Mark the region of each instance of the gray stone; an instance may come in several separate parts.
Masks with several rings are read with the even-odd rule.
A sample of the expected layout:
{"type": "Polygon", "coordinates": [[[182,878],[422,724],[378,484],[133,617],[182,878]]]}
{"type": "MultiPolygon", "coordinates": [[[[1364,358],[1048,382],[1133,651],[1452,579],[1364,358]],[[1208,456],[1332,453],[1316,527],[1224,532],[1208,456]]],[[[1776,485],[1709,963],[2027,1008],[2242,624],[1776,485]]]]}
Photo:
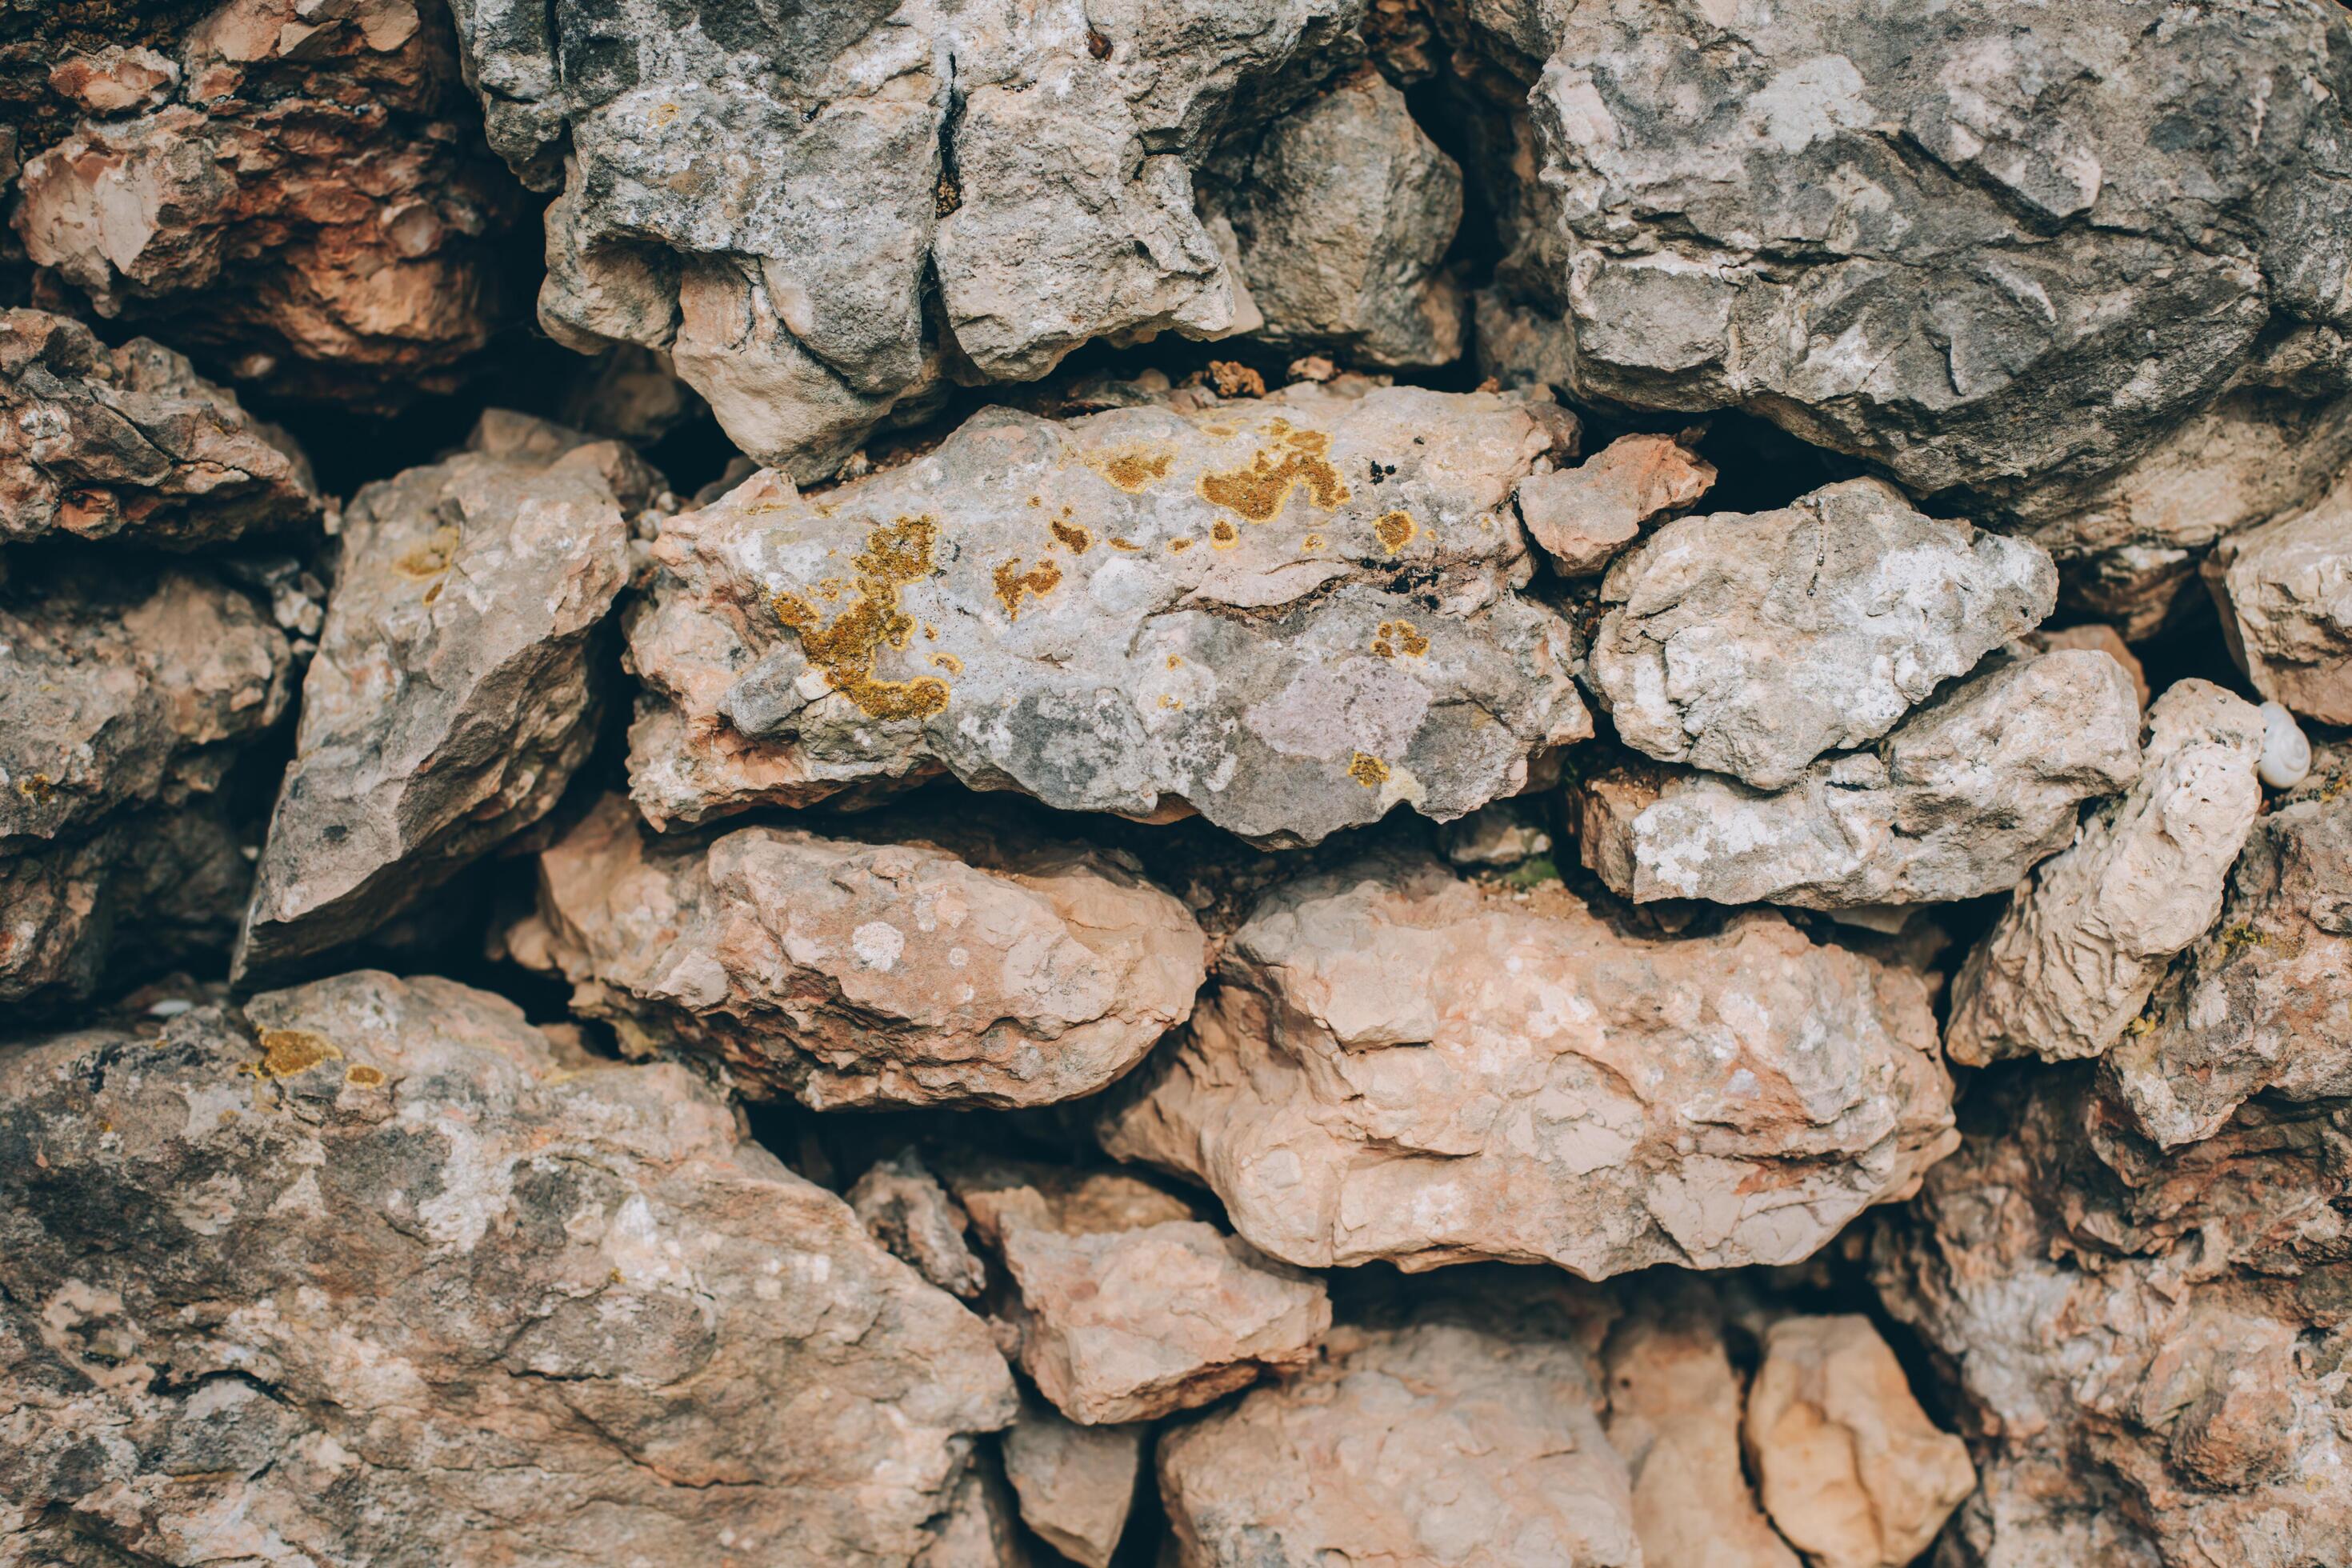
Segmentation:
{"type": "Polygon", "coordinates": [[[1570,578],[1599,574],[1639,533],[1643,525],[1667,514],[1685,510],[1703,496],[1717,478],[1715,468],[1673,437],[1634,435],[1621,437],[1578,466],[1534,475],[1521,481],[1514,498],[1527,529],[1560,574],[1570,578]]]}
{"type": "Polygon", "coordinates": [[[2314,507],[2222,540],[2203,566],[2234,656],[2261,694],[2304,716],[2331,725],[2352,725],[2352,484],[2333,490],[2314,507]]]}
{"type": "Polygon", "coordinates": [[[978,1297],[986,1284],[985,1268],[966,1244],[964,1231],[968,1222],[960,1206],[925,1166],[918,1152],[910,1148],[874,1163],[846,1194],[852,1209],[878,1243],[912,1266],[933,1285],[964,1299],[978,1297]]]}

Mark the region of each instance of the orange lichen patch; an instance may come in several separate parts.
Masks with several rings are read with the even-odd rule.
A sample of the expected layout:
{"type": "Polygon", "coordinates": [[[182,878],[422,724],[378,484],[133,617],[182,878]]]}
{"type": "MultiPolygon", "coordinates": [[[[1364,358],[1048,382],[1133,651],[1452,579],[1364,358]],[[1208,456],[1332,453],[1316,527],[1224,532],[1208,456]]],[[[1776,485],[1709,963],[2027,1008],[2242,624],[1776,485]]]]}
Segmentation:
{"type": "Polygon", "coordinates": [[[1319,457],[1328,456],[1330,441],[1329,433],[1318,430],[1288,428],[1286,422],[1276,420],[1275,426],[1284,444],[1298,451],[1319,457]]]}
{"type": "Polygon", "coordinates": [[[1382,623],[1377,627],[1370,651],[1383,658],[1392,658],[1401,654],[1417,658],[1425,656],[1430,647],[1428,639],[1411,622],[1400,619],[1382,623]]]}
{"type": "Polygon", "coordinates": [[[1391,770],[1384,762],[1368,753],[1359,751],[1354,752],[1348,768],[1349,774],[1366,788],[1374,790],[1388,780],[1391,770]]]}
{"type": "Polygon", "coordinates": [[[364,1088],[381,1086],[384,1081],[384,1074],[376,1068],[362,1064],[353,1064],[347,1068],[346,1081],[353,1085],[364,1088]]]}
{"type": "Polygon", "coordinates": [[[937,627],[929,622],[923,622],[921,627],[922,633],[926,640],[936,640],[938,634],[937,627]]]}
{"type": "Polygon", "coordinates": [[[797,634],[809,662],[824,673],[828,684],[873,718],[926,717],[945,708],[950,691],[945,683],[929,676],[903,682],[877,679],[874,668],[883,647],[906,647],[916,622],[899,607],[900,588],[930,574],[939,531],[937,521],[925,517],[901,519],[871,531],[865,548],[855,557],[856,600],[827,625],[810,600],[791,593],[778,593],[771,603],[780,621],[797,634]]]}
{"type": "Polygon", "coordinates": [[[343,1052],[323,1037],[310,1031],[284,1029],[264,1029],[257,1037],[264,1056],[256,1071],[276,1079],[289,1079],[329,1060],[342,1060],[343,1052]]]}
{"type": "Polygon", "coordinates": [[[1213,522],[1210,537],[1213,547],[1220,550],[1231,549],[1239,542],[1240,534],[1238,530],[1230,521],[1221,518],[1213,522]]]}
{"type": "Polygon", "coordinates": [[[964,668],[958,656],[943,651],[931,654],[929,661],[933,667],[943,669],[953,675],[960,675],[964,668]]]}
{"type": "Polygon", "coordinates": [[[1018,557],[1001,563],[994,570],[993,576],[996,595],[1004,607],[1009,619],[1017,621],[1024,594],[1041,599],[1055,589],[1062,580],[1061,569],[1051,561],[1042,561],[1024,573],[1018,557]]]}
{"type": "Polygon", "coordinates": [[[1324,547],[1324,540],[1318,533],[1309,533],[1303,539],[1301,546],[1302,550],[1309,552],[1319,550],[1324,547]]]}
{"type": "Polygon", "coordinates": [[[436,576],[446,570],[455,555],[460,538],[458,530],[453,525],[444,524],[437,528],[426,542],[403,553],[393,563],[395,570],[415,580],[426,580],[436,576]]]}
{"type": "Polygon", "coordinates": [[[1172,462],[1172,452],[1134,449],[1116,454],[1101,464],[1100,470],[1108,480],[1121,489],[1130,493],[1139,492],[1154,480],[1165,478],[1172,462]]]}
{"type": "Polygon", "coordinates": [[[1092,533],[1083,526],[1059,521],[1049,522],[1049,529],[1055,538],[1076,554],[1083,554],[1091,547],[1093,541],[1092,533]]]}
{"type": "Polygon", "coordinates": [[[1328,445],[1328,437],[1318,432],[1293,431],[1283,422],[1276,421],[1271,433],[1285,449],[1278,453],[1264,448],[1255,454],[1249,468],[1202,475],[1196,487],[1202,498],[1255,522],[1269,521],[1282,511],[1295,488],[1304,483],[1312,504],[1327,511],[1348,500],[1349,492],[1321,450],[1301,444],[1301,437],[1316,437],[1328,445]]]}
{"type": "Polygon", "coordinates": [[[1166,668],[1172,670],[1181,667],[1182,662],[1181,657],[1171,653],[1166,658],[1166,668]]]}
{"type": "Polygon", "coordinates": [[[1028,498],[1027,504],[1034,508],[1042,508],[1043,504],[1042,497],[1036,495],[1033,495],[1028,498]]]}
{"type": "Polygon", "coordinates": [[[1181,553],[1192,546],[1193,541],[1189,538],[1179,537],[1171,540],[1168,545],[1171,553],[1181,553]]]}
{"type": "Polygon", "coordinates": [[[1107,541],[1114,550],[1129,552],[1140,552],[1141,547],[1123,538],[1113,536],[1107,541]]]}
{"type": "Polygon", "coordinates": [[[1159,697],[1159,706],[1164,710],[1181,710],[1184,706],[1181,701],[1171,695],[1163,693],[1159,697]]]}
{"type": "Polygon", "coordinates": [[[1402,552],[1419,532],[1419,527],[1411,515],[1400,510],[1382,514],[1372,526],[1375,536],[1387,553],[1393,555],[1402,552]]]}
{"type": "Polygon", "coordinates": [[[57,791],[57,782],[45,773],[37,773],[18,781],[16,786],[20,795],[37,804],[45,804],[55,797],[57,791]]]}

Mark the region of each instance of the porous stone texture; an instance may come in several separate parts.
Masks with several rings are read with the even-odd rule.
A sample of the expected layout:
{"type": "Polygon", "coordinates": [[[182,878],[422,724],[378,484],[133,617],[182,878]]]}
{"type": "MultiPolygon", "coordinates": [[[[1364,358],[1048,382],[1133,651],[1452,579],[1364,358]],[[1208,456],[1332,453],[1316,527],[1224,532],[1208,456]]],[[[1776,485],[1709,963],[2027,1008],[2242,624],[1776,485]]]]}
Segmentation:
{"type": "Polygon", "coordinates": [[[2064,649],[2085,649],[2105,653],[2121,664],[2128,675],[2143,712],[2152,699],[2144,665],[2112,625],[2091,621],[2060,628],[2041,628],[2018,639],[2032,651],[2050,652],[2064,649]]]}
{"type": "Polygon", "coordinates": [[[966,1215],[911,1147],[873,1163],[846,1194],[850,1206],[877,1242],[908,1263],[933,1285],[966,1300],[979,1296],[986,1284],[985,1268],[965,1242],[966,1215]]]}
{"type": "Polygon", "coordinates": [[[1955,1506],[1975,1490],[1976,1477],[1964,1442],[1935,1426],[1920,1408],[1895,1355],[1868,1318],[1851,1314],[1782,1318],[1765,1330],[1762,1360],[1748,1394],[1742,1436],[1762,1502],[1780,1531],[1820,1568],[1906,1568],[1930,1544],[1955,1506]]]}
{"type": "Polygon", "coordinates": [[[1703,497],[1717,479],[1716,468],[1674,437],[1651,434],[1622,437],[1579,465],[1522,479],[1514,498],[1528,531],[1561,575],[1573,578],[1599,574],[1639,534],[1643,526],[1663,516],[1685,510],[1703,497]]]}
{"type": "Polygon", "coordinates": [[[1087,1568],[1108,1568],[1132,1510],[1151,1427],[1143,1424],[1087,1426],[1067,1420],[1045,1404],[1025,1400],[1014,1424],[1001,1442],[1005,1472],[1017,1498],[1022,1522],[1064,1557],[1087,1568]]]}
{"type": "Polygon", "coordinates": [[[289,697],[288,641],[246,595],[190,568],[139,575],[61,566],[0,584],[0,1002],[32,1008],[90,994],[117,951],[137,942],[143,961],[164,963],[226,947],[222,920],[241,900],[250,874],[218,794],[239,752],[277,721],[289,697]]]}
{"type": "Polygon", "coordinates": [[[855,819],[829,836],[800,827],[758,826],[665,838],[651,834],[625,799],[608,795],[540,858],[540,909],[505,939],[516,958],[571,980],[576,1014],[612,1021],[633,1053],[676,1047],[717,1056],[742,1085],[793,1094],[815,1110],[887,1105],[1042,1105],[1094,1092],[1129,1069],[1190,1012],[1205,971],[1206,942],[1190,910],[1122,859],[1061,845],[1018,842],[928,824],[968,854],[926,839],[919,823],[898,838],[851,837],[855,819]]]}
{"type": "Polygon", "coordinates": [[[1271,1370],[1291,1370],[1312,1360],[1317,1341],[1332,1321],[1322,1281],[1272,1259],[1202,1219],[1190,1205],[1148,1182],[1125,1173],[996,1163],[968,1163],[951,1168],[947,1180],[981,1238],[1002,1260],[1014,1289],[1006,1310],[1020,1333],[1019,1361],[1043,1394],[1066,1417],[1089,1426],[1148,1421],[1213,1402],[1271,1370]]]}
{"type": "Polygon", "coordinates": [[[44,310],[0,310],[0,542],[21,542],[56,533],[185,549],[311,522],[321,511],[308,464],[285,434],[248,416],[233,395],[197,376],[184,356],[142,337],[110,350],[80,323],[44,310]]]}
{"type": "Polygon", "coordinates": [[[1922,1336],[1942,1370],[1981,1477],[1944,1536],[1943,1560],[1964,1564],[2285,1565],[2337,1562],[2352,1554],[2352,1474],[2341,1461],[2345,1393],[2347,1133],[2342,1105],[2250,1102],[2210,1139],[2165,1155],[2128,1134],[2117,1110],[2095,1094],[2088,1065],[1985,1076],[1966,1104],[1961,1150],[1928,1173],[1919,1202],[1889,1220],[1874,1239],[1874,1271],[1885,1304],[1922,1336]]]}
{"type": "Polygon", "coordinates": [[[2331,492],[2318,506],[2221,541],[2203,567],[2236,658],[2260,693],[2308,719],[2332,725],[2352,724],[2352,484],[2331,492]]]}
{"type": "Polygon", "coordinates": [[[718,0],[667,4],[458,0],[460,43],[496,148],[535,189],[562,188],[548,218],[549,268],[539,313],[549,332],[580,348],[625,341],[665,349],[741,448],[805,481],[827,473],[884,420],[926,412],[946,372],[977,380],[1030,379],[1092,337],[1218,336],[1236,325],[1237,280],[1197,208],[1193,172],[1292,107],[1360,53],[1359,0],[1188,0],[1175,15],[1140,0],[1034,5],[862,3],[828,8],[820,24],[718,0]]]}
{"type": "Polygon", "coordinates": [[[973,1435],[1011,1420],[1014,1389],[983,1323],[874,1245],[845,1205],[741,1138],[730,1108],[677,1066],[565,1068],[511,1003],[449,983],[361,972],[226,1008],[198,1007],[142,1036],[105,1027],[69,1032],[0,1052],[0,1553],[23,1562],[227,1560],[276,1565],[402,1559],[557,1564],[760,1561],[874,1565],[918,1563],[965,1470],[973,1435]]]}
{"type": "Polygon", "coordinates": [[[1773,512],[1703,514],[1670,522],[1615,562],[1601,595],[1608,605],[1591,647],[1591,674],[1625,744],[1655,758],[1732,774],[1759,790],[1786,788],[1817,755],[1877,740],[1944,681],[1969,672],[1985,654],[2044,619],[2055,604],[2056,572],[2040,547],[1918,513],[1885,483],[1864,479],[1829,486],[1773,512]]]}
{"type": "Polygon", "coordinates": [[[1156,1464],[1179,1568],[1244,1563],[1272,1568],[1317,1568],[1333,1562],[1439,1563],[1467,1568],[1539,1563],[1568,1568],[1635,1568],[1646,1559],[1634,1530],[1626,1464],[1610,1445],[1595,1415],[1597,1394],[1582,1357],[1568,1343],[1433,1321],[1393,1330],[1342,1331],[1327,1359],[1284,1383],[1253,1392],[1235,1405],[1162,1434],[1156,1464]]]}
{"type": "MultiPolygon", "coordinates": [[[[152,321],[177,343],[203,346],[245,381],[283,395],[328,396],[379,411],[456,384],[457,365],[486,344],[502,303],[493,252],[522,205],[509,181],[475,140],[442,0],[230,0],[206,10],[162,5],[109,6],[95,26],[121,36],[104,49],[57,61],[49,83],[72,101],[73,123],[60,139],[32,126],[12,219],[28,258],[80,292],[101,316],[152,321]],[[183,26],[163,53],[136,35],[183,26]]],[[[99,8],[83,3],[56,8],[88,27],[99,8]]]]}
{"type": "Polygon", "coordinates": [[[2215,1136],[2239,1105],[2260,1092],[2298,1100],[2352,1099],[2352,761],[2340,750],[2324,755],[2303,787],[2277,799],[2255,823],[2232,869],[2219,917],[2167,973],[2147,1006],[2103,1060],[2106,1079],[2143,1134],[2169,1148],[2215,1136]]]}
{"type": "Polygon", "coordinates": [[[1241,1236],[1270,1254],[1307,1268],[1387,1260],[1408,1271],[1481,1258],[1557,1264],[1591,1279],[1661,1263],[1706,1269],[1805,1258],[1869,1204],[1904,1197],[1950,1144],[1949,1084],[1937,1055],[1926,988],[1916,974],[1812,942],[1774,912],[1741,912],[1715,934],[1661,940],[1616,929],[1555,883],[1522,896],[1461,880],[1431,858],[1391,855],[1297,877],[1268,893],[1223,948],[1217,987],[1176,1049],[1151,1061],[1106,1110],[1099,1132],[1108,1152],[1200,1179],[1217,1193],[1241,1236]]]}
{"type": "Polygon", "coordinates": [[[808,498],[772,473],[662,527],[652,593],[630,619],[630,659],[646,689],[631,735],[631,793],[656,826],[698,822],[761,804],[799,805],[947,770],[973,788],[1022,790],[1058,808],[1151,816],[1190,810],[1258,843],[1297,846],[1380,817],[1400,802],[1445,820],[1522,788],[1533,763],[1591,731],[1569,672],[1568,627],[1556,614],[1514,593],[1534,568],[1508,500],[1513,484],[1575,428],[1562,409],[1517,396],[1362,386],[1297,384],[1265,400],[1119,408],[1062,424],[992,409],[907,464],[808,498]]]}
{"type": "Polygon", "coordinates": [[[2190,679],[2169,688],[2153,707],[2138,783],[2084,823],[2073,845],[2038,868],[1957,975],[1944,1047],[1953,1059],[1972,1065],[2030,1052],[2050,1060],[2099,1056],[2131,1030],[2173,957],[2211,926],[2222,905],[2224,884],[2263,804],[2255,770],[2262,750],[2264,723],[2253,706],[2207,681],[2190,679]]]}
{"type": "Polygon", "coordinates": [[[1787,789],[1761,793],[1724,776],[1631,762],[1601,770],[1579,784],[1581,857],[1614,891],[1638,901],[1696,897],[1728,905],[1767,901],[1825,910],[1958,900],[2009,890],[2036,864],[2073,844],[2082,804],[2127,789],[2140,775],[2139,705],[2126,667],[2104,651],[2063,649],[2021,659],[2001,658],[1911,712],[1874,749],[1818,759],[1787,789]]]}
{"type": "Polygon", "coordinates": [[[659,487],[659,478],[621,445],[590,442],[556,426],[494,410],[479,421],[464,452],[362,489],[344,513],[342,559],[316,656],[306,673],[295,757],[280,789],[238,953],[238,972],[267,975],[368,933],[552,806],[593,745],[602,700],[594,635],[629,576],[631,521],[659,487]]]}

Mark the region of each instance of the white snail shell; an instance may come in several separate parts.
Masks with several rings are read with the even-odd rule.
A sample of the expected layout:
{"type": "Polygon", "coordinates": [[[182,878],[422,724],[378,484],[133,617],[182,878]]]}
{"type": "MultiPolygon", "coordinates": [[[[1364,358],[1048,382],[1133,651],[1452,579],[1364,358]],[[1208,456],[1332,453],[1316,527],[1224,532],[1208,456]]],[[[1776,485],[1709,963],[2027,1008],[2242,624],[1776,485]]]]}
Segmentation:
{"type": "Polygon", "coordinates": [[[2310,744],[2292,713],[2276,701],[2265,701],[2260,706],[2265,728],[2258,771],[2263,783],[2275,789],[2287,789],[2302,782],[2309,774],[2312,753],[2310,744]]]}

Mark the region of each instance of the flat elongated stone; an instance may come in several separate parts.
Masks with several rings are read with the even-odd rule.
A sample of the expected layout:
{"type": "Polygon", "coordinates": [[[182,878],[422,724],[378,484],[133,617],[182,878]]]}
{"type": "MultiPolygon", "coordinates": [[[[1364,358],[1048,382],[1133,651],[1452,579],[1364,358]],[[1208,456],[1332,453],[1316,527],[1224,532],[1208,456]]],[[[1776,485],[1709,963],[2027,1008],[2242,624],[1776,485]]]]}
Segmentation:
{"type": "Polygon", "coordinates": [[[982,413],[923,458],[807,499],[772,474],[663,526],[653,593],[630,619],[631,660],[646,689],[631,735],[632,795],[656,826],[700,822],[758,804],[800,805],[946,770],[974,787],[1020,789],[1060,808],[1148,816],[1188,808],[1260,843],[1300,844],[1378,818],[1401,801],[1445,820],[1521,788],[1534,760],[1591,731],[1569,675],[1566,624],[1513,591],[1533,569],[1509,501],[1511,487],[1569,426],[1549,403],[1360,385],[1345,392],[1302,384],[1265,401],[1120,408],[1059,425],[1003,410],[982,413]]]}
{"type": "Polygon", "coordinates": [[[1989,651],[2039,623],[2054,605],[2056,574],[2041,548],[1918,513],[1881,480],[1850,480],[1812,492],[1782,510],[1752,515],[1726,512],[1683,518],[1662,528],[1612,565],[1601,595],[1609,605],[1591,649],[1591,677],[1605,699],[1621,739],[1650,756],[1733,774],[1758,789],[1785,788],[1819,754],[1875,741],[1946,680],[1967,673],[1989,651]]]}
{"type": "Polygon", "coordinates": [[[1592,1279],[1659,1263],[1706,1268],[1805,1258],[1867,1205],[1904,1196],[1949,1144],[1949,1085],[1937,1054],[1925,988],[1914,975],[1809,940],[1775,913],[1743,913],[1715,935],[1664,941],[1621,934],[1555,884],[1524,898],[1463,881],[1426,858],[1375,858],[1295,879],[1270,892],[1225,946],[1218,988],[1176,1050],[1155,1058],[1107,1110],[1098,1131],[1108,1151],[1195,1177],[1217,1192],[1240,1235],[1272,1255],[1308,1268],[1389,1259],[1408,1271],[1481,1258],[1555,1263],[1592,1279]]]}
{"type": "Polygon", "coordinates": [[[2333,725],[2352,724],[2352,486],[2331,492],[2315,507],[2223,540],[2203,567],[2235,655],[2259,692],[2305,717],[2333,725]]]}

